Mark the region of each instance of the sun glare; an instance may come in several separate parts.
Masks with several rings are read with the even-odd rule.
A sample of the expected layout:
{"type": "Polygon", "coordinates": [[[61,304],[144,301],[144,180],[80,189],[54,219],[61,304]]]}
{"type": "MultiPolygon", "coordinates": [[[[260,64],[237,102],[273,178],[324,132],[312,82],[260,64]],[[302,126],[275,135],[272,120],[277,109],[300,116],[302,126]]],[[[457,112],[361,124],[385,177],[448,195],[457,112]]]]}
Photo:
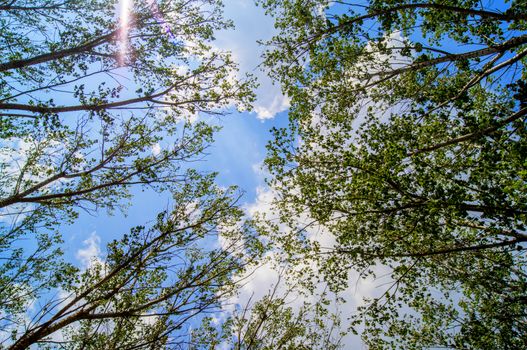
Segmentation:
{"type": "Polygon", "coordinates": [[[119,47],[119,63],[121,66],[124,65],[126,56],[128,53],[128,34],[130,27],[130,16],[131,10],[132,0],[120,0],[120,24],[119,47]]]}

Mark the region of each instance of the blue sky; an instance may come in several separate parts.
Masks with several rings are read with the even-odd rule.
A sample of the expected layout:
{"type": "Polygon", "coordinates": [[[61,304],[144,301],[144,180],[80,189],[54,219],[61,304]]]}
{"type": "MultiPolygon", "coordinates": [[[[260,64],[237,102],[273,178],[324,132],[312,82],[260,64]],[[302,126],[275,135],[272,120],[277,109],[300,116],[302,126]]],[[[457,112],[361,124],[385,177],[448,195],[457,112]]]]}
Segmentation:
{"type": "MultiPolygon", "coordinates": [[[[232,114],[221,117],[212,117],[211,123],[222,125],[222,129],[216,134],[215,141],[208,150],[208,155],[199,163],[193,165],[204,171],[215,171],[219,173],[217,179],[218,184],[225,187],[235,185],[239,187],[244,193],[242,204],[249,205],[256,200],[257,188],[264,185],[264,178],[260,168],[266,152],[265,146],[270,139],[269,129],[272,127],[287,126],[287,112],[278,113],[275,118],[262,120],[257,118],[255,113],[245,112],[232,112],[232,114]]],[[[83,241],[87,239],[95,232],[101,239],[101,247],[111,240],[128,231],[131,227],[144,224],[154,219],[157,213],[167,208],[170,203],[170,193],[161,194],[148,190],[143,191],[136,187],[132,192],[133,197],[126,213],[116,212],[110,215],[103,211],[98,212],[96,216],[81,212],[80,218],[72,225],[63,228],[67,246],[66,255],[68,259],[75,259],[78,249],[83,248],[83,241]]]]}
{"type": "MultiPolygon", "coordinates": [[[[244,192],[243,202],[246,206],[255,201],[257,188],[263,185],[263,176],[258,169],[265,156],[265,146],[270,138],[269,129],[274,126],[287,126],[287,99],[282,95],[278,86],[273,84],[263,71],[258,67],[263,49],[256,40],[270,38],[274,32],[272,18],[266,16],[261,8],[256,7],[253,0],[226,0],[225,5],[225,17],[233,20],[237,28],[217,33],[214,45],[222,49],[231,51],[240,68],[240,76],[248,72],[258,79],[259,85],[253,111],[249,112],[230,111],[228,115],[221,117],[203,117],[213,124],[222,126],[222,130],[218,132],[204,160],[197,165],[201,170],[218,172],[218,184],[222,186],[238,185],[244,192]]],[[[87,249],[83,241],[88,240],[94,232],[100,239],[101,250],[106,243],[126,232],[133,226],[145,224],[155,218],[156,214],[167,207],[170,202],[170,193],[158,194],[148,190],[134,189],[130,207],[125,214],[118,212],[109,215],[103,211],[94,216],[82,212],[80,218],[72,225],[62,228],[67,247],[66,254],[67,259],[75,259],[79,249],[87,249]]]]}

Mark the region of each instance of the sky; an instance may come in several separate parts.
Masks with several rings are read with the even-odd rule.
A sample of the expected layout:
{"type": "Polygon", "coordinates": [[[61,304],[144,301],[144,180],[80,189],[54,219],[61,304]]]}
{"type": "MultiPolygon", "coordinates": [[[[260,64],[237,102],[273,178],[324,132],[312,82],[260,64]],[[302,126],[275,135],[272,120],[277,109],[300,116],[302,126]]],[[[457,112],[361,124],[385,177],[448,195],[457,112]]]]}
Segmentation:
{"type": "MultiPolygon", "coordinates": [[[[265,157],[267,142],[271,140],[270,128],[287,126],[287,109],[289,105],[288,99],[282,94],[278,85],[274,85],[259,66],[261,62],[260,57],[264,48],[256,42],[270,38],[275,32],[272,18],[266,16],[261,8],[256,7],[253,0],[225,0],[225,17],[234,20],[235,29],[218,33],[214,45],[221,49],[230,50],[240,69],[240,76],[248,72],[258,79],[259,86],[256,91],[256,99],[252,111],[239,112],[234,111],[223,117],[207,117],[209,122],[223,127],[216,135],[213,145],[209,148],[207,157],[197,165],[200,170],[219,172],[217,181],[220,186],[237,185],[244,193],[242,205],[250,215],[258,211],[268,210],[273,197],[272,192],[265,186],[265,172],[262,168],[262,163],[265,157]]],[[[70,261],[75,261],[81,267],[89,266],[92,260],[100,258],[104,253],[105,244],[125,233],[132,227],[150,222],[155,218],[157,213],[167,208],[170,203],[170,195],[166,193],[162,194],[134,189],[131,204],[126,213],[116,212],[111,215],[101,211],[94,216],[83,212],[75,223],[62,229],[65,239],[65,258],[70,261]]],[[[236,302],[243,304],[255,293],[254,299],[263,296],[276,282],[278,275],[267,265],[255,272],[248,283],[244,286],[236,302]]],[[[361,303],[362,296],[375,294],[375,286],[367,283],[353,284],[346,293],[350,302],[341,309],[344,315],[351,313],[356,306],[361,303]]],[[[349,346],[360,348],[361,344],[357,337],[347,337],[344,342],[349,346]]],[[[351,279],[357,278],[352,274],[351,279]]]]}
{"type": "MultiPolygon", "coordinates": [[[[221,130],[215,135],[214,142],[207,151],[208,155],[197,166],[200,170],[218,172],[218,185],[225,186],[237,185],[244,193],[243,202],[245,206],[255,201],[258,188],[264,185],[264,179],[261,168],[265,155],[265,146],[270,139],[269,128],[287,126],[287,99],[281,94],[279,86],[273,84],[263,71],[258,67],[263,49],[255,40],[270,38],[274,31],[272,18],[266,17],[261,8],[257,8],[251,0],[225,0],[225,17],[233,20],[237,28],[218,33],[214,45],[222,49],[231,51],[240,68],[240,76],[247,72],[257,77],[259,85],[256,91],[257,98],[251,111],[240,112],[232,110],[225,116],[207,116],[201,118],[213,124],[221,126],[221,130]]],[[[125,215],[118,212],[108,216],[104,212],[98,213],[96,218],[83,212],[77,222],[67,228],[69,241],[73,247],[79,246],[95,232],[103,245],[116,235],[110,232],[125,232],[128,228],[152,220],[159,211],[165,209],[170,200],[170,194],[161,194],[135,189],[131,206],[125,215]]]]}
{"type": "MultiPolygon", "coordinates": [[[[265,185],[265,170],[261,167],[266,154],[266,145],[271,139],[270,129],[274,127],[287,127],[287,110],[289,106],[289,99],[282,94],[278,85],[272,83],[260,66],[263,47],[256,42],[271,38],[275,31],[272,18],[265,15],[263,10],[255,6],[254,0],[225,0],[225,18],[233,20],[235,28],[217,33],[216,40],[213,45],[220,49],[231,51],[234,59],[239,65],[241,77],[246,73],[254,75],[258,80],[259,86],[255,92],[256,96],[252,111],[239,112],[233,110],[225,116],[200,116],[205,120],[223,128],[216,135],[206,157],[199,164],[194,164],[200,170],[218,172],[217,183],[224,187],[237,185],[244,193],[241,203],[248,216],[264,211],[269,212],[274,193],[265,185]]],[[[107,243],[129,231],[131,227],[146,224],[154,219],[157,213],[169,207],[171,202],[170,193],[160,193],[136,188],[132,190],[133,196],[129,207],[125,213],[116,212],[111,215],[103,211],[95,214],[82,213],[74,224],[62,228],[65,241],[65,258],[81,267],[88,267],[93,261],[102,258],[107,243]]],[[[360,281],[357,272],[351,271],[349,277],[350,287],[340,295],[349,301],[344,305],[340,305],[339,309],[344,319],[355,311],[364,296],[375,296],[383,293],[387,280],[374,281],[360,281]]],[[[234,300],[242,305],[250,299],[256,300],[265,295],[278,280],[278,273],[267,264],[255,271],[234,300]]],[[[344,338],[345,348],[359,349],[364,347],[359,338],[354,336],[344,338]]],[[[331,237],[326,233],[322,232],[312,236],[327,246],[331,244],[331,237]]],[[[301,304],[301,299],[296,299],[296,305],[301,304]]],[[[381,267],[379,274],[384,274],[381,267]]]]}

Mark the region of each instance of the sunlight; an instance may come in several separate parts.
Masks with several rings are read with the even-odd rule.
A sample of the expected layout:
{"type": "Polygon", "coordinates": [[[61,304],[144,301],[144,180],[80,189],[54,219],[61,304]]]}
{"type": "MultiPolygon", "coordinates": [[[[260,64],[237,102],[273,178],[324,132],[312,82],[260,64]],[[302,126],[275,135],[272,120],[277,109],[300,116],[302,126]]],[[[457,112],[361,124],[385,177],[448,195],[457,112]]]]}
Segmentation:
{"type": "Polygon", "coordinates": [[[121,27],[119,38],[119,64],[120,66],[124,65],[126,56],[128,52],[128,34],[130,27],[130,17],[132,0],[121,0],[120,5],[120,29],[121,27]]]}

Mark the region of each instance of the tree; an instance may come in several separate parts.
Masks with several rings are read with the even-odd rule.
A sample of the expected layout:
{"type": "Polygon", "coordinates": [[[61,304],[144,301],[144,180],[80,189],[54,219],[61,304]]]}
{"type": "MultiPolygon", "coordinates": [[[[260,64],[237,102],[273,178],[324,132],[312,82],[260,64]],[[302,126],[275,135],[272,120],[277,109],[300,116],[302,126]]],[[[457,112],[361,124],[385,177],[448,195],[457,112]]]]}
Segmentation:
{"type": "MultiPolygon", "coordinates": [[[[37,294],[39,307],[32,312],[23,307],[24,296],[11,292],[8,298],[3,298],[3,305],[14,305],[2,319],[1,327],[3,346],[8,349],[26,349],[37,345],[41,348],[84,349],[154,349],[182,347],[189,343],[189,329],[193,317],[220,310],[222,300],[233,293],[237,286],[236,278],[258,253],[258,245],[252,245],[249,228],[239,224],[243,213],[235,205],[238,198],[232,190],[221,190],[215,187],[210,176],[195,178],[174,195],[175,208],[159,214],[155,223],[149,228],[143,226],[134,228],[127,234],[109,244],[105,258],[94,260],[89,268],[83,271],[59,269],[49,281],[59,292],[43,294],[38,278],[31,278],[18,288],[37,294]],[[213,244],[220,232],[227,245],[221,249],[213,244]]],[[[10,287],[2,283],[3,290],[10,287]]]]}
{"type": "MultiPolygon", "coordinates": [[[[211,46],[214,31],[232,26],[222,18],[221,2],[214,0],[120,1],[121,9],[117,11],[118,1],[37,0],[32,1],[0,1],[0,287],[0,324],[3,346],[16,349],[38,346],[45,348],[101,348],[103,343],[121,349],[175,347],[179,327],[192,316],[218,307],[222,294],[233,292],[234,277],[251,259],[242,257],[241,239],[237,238],[238,250],[212,249],[209,236],[216,234],[218,225],[240,216],[232,195],[214,188],[209,177],[204,178],[186,164],[202,158],[216,128],[194,120],[198,114],[224,114],[229,107],[245,108],[251,100],[252,79],[237,80],[236,66],[228,54],[211,46]],[[132,185],[173,194],[176,208],[159,216],[158,221],[151,229],[137,228],[111,244],[103,261],[82,272],[62,259],[61,227],[75,220],[80,210],[96,213],[101,209],[113,210],[126,207],[132,185]],[[29,304],[44,305],[32,314],[28,309],[29,304]],[[196,203],[193,216],[183,210],[196,203]],[[60,331],[64,341],[60,345],[54,337],[60,331]],[[55,294],[61,291],[68,296],[63,300],[55,294]]],[[[242,240],[250,244],[249,235],[242,240]]]]}
{"type": "Polygon", "coordinates": [[[63,215],[76,206],[114,209],[130,185],[141,184],[164,190],[179,182],[181,175],[179,163],[199,156],[211,139],[212,128],[201,123],[182,125],[197,113],[221,114],[229,104],[243,106],[251,100],[250,81],[240,82],[233,78],[236,67],[227,53],[213,49],[210,45],[214,30],[230,27],[230,23],[222,18],[219,3],[212,1],[191,1],[135,2],[133,7],[120,9],[121,22],[115,20],[116,1],[66,1],[6,1],[0,8],[3,27],[0,37],[3,61],[0,65],[2,161],[2,187],[0,207],[5,209],[32,203],[31,209],[45,207],[63,215]]]}
{"type": "Polygon", "coordinates": [[[471,1],[370,1],[362,5],[343,2],[270,0],[261,2],[275,17],[280,33],[272,41],[265,62],[291,99],[290,128],[277,130],[266,162],[274,177],[271,182],[278,193],[277,206],[292,229],[274,238],[291,242],[289,256],[305,252],[304,257],[315,256],[335,289],[343,289],[347,282],[347,269],[358,269],[365,276],[372,276],[375,265],[389,267],[392,283],[382,297],[374,299],[355,316],[356,323],[364,326],[363,340],[372,349],[398,348],[411,349],[443,347],[455,349],[521,349],[526,347],[526,226],[526,101],[527,9],[522,1],[511,1],[501,5],[471,1]],[[306,238],[305,231],[290,218],[308,214],[315,222],[327,228],[336,239],[334,246],[324,247],[306,238]]]}
{"type": "MultiPolygon", "coordinates": [[[[282,278],[289,279],[289,277],[280,275],[278,280],[260,300],[253,300],[254,294],[241,306],[239,302],[235,305],[230,305],[236,309],[230,312],[219,328],[216,324],[218,319],[209,318],[205,319],[199,330],[195,331],[193,335],[195,349],[202,347],[211,348],[224,348],[249,350],[260,349],[264,350],[279,349],[343,349],[342,339],[341,324],[339,317],[336,312],[330,312],[327,307],[331,302],[326,293],[317,294],[314,290],[305,295],[306,289],[293,281],[284,282],[282,278]]],[[[283,269],[281,273],[285,274],[287,269],[283,269]]]]}

